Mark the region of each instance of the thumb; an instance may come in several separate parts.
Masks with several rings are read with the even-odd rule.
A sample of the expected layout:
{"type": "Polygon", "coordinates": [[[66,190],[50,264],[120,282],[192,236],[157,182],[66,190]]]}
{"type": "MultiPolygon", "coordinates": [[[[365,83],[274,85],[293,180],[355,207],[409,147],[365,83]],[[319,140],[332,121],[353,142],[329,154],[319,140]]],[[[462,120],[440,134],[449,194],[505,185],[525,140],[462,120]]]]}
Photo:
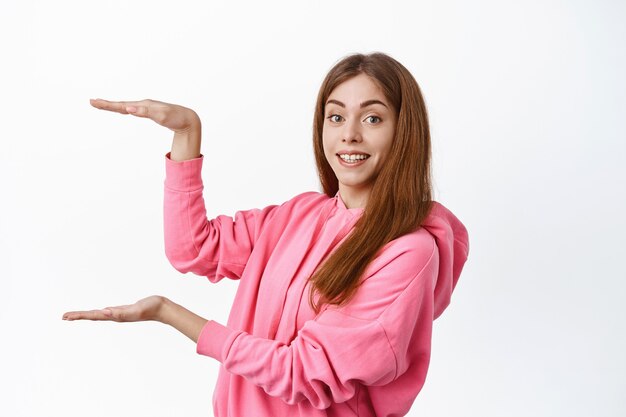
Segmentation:
{"type": "Polygon", "coordinates": [[[139,117],[147,117],[148,115],[148,111],[147,107],[141,106],[126,106],[125,109],[128,113],[139,117]]]}

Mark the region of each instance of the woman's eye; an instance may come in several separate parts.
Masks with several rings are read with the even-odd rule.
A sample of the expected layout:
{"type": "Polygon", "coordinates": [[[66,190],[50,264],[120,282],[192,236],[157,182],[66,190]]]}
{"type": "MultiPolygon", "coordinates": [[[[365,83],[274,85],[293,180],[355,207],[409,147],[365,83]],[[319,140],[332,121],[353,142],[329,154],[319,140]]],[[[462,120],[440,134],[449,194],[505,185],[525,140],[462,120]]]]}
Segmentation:
{"type": "MultiPolygon", "coordinates": [[[[376,124],[381,122],[381,121],[380,117],[376,116],[369,116],[364,120],[369,123],[376,124]]],[[[342,121],[343,117],[337,114],[333,114],[327,117],[331,122],[333,122],[338,123],[342,121]]]]}

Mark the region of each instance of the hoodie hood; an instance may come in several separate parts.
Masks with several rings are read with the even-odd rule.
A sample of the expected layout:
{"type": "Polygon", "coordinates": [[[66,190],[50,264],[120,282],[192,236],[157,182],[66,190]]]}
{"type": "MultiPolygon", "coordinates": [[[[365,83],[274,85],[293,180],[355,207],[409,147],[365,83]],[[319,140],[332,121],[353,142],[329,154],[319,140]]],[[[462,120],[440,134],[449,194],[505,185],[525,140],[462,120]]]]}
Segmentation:
{"type": "Polygon", "coordinates": [[[435,239],[439,254],[439,270],[434,293],[434,319],[438,318],[450,303],[451,297],[469,253],[469,242],[467,229],[454,214],[440,203],[433,201],[431,210],[422,225],[435,239]]]}

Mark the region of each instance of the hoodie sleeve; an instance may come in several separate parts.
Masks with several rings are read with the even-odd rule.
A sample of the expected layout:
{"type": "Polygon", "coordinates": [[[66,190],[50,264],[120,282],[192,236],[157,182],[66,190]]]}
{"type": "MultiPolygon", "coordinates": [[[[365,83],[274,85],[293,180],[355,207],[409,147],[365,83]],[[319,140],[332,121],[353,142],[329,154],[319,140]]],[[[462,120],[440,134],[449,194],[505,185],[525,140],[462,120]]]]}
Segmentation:
{"type": "Polygon", "coordinates": [[[182,161],[172,161],[169,152],[166,156],[166,176],[164,184],[164,231],[166,256],[174,268],[183,273],[192,272],[198,275],[207,276],[211,282],[216,282],[225,277],[240,279],[255,242],[265,223],[270,220],[278,206],[274,205],[261,209],[255,209],[236,212],[234,219],[228,216],[220,215],[211,220],[207,219],[203,193],[203,185],[201,174],[203,156],[194,159],[182,161]]]}
{"type": "Polygon", "coordinates": [[[423,375],[416,383],[422,384],[429,363],[433,314],[433,291],[438,265],[438,256],[431,237],[425,245],[388,258],[386,264],[367,274],[355,297],[344,307],[330,306],[314,319],[307,321],[289,344],[254,336],[242,331],[233,330],[209,320],[202,330],[197,343],[197,353],[218,359],[229,373],[242,376],[252,383],[264,389],[269,395],[280,398],[289,404],[307,401],[315,408],[325,409],[333,403],[346,401],[354,396],[358,385],[385,385],[397,379],[412,365],[416,365],[423,375]]]}

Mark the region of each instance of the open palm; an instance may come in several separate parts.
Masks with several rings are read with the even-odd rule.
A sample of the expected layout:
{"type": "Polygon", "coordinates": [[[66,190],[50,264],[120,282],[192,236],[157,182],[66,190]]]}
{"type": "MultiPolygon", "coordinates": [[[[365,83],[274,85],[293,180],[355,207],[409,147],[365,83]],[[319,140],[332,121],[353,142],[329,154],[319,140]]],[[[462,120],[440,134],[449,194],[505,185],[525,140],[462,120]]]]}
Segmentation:
{"type": "Polygon", "coordinates": [[[84,311],[76,311],[66,312],[62,318],[69,321],[78,320],[112,321],[121,322],[131,322],[156,320],[163,301],[163,297],[155,295],[140,300],[133,304],[111,307],[107,307],[103,309],[84,311]]]}
{"type": "Polygon", "coordinates": [[[150,99],[146,99],[138,101],[110,101],[102,99],[91,99],[90,103],[93,107],[122,114],[130,114],[139,117],[150,119],[162,126],[166,127],[175,132],[183,132],[200,123],[199,118],[196,112],[188,108],[178,105],[150,99]]]}

